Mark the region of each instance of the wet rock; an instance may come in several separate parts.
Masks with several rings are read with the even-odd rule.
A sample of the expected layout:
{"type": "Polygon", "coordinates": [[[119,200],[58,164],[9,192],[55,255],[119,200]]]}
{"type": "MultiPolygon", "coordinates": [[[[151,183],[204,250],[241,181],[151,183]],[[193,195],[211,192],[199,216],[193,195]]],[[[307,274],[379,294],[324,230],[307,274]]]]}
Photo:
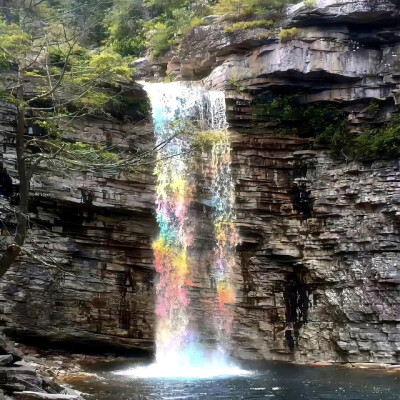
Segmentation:
{"type": "Polygon", "coordinates": [[[16,348],[14,342],[7,338],[2,334],[0,334],[0,354],[2,354],[6,356],[12,355],[12,362],[16,362],[21,361],[23,357],[23,353],[16,348]]]}
{"type": "Polygon", "coordinates": [[[65,388],[60,384],[54,380],[48,377],[42,377],[43,381],[43,386],[46,390],[47,392],[52,393],[61,393],[65,388]]]}
{"type": "Polygon", "coordinates": [[[15,393],[16,399],[19,400],[37,400],[35,399],[42,400],[81,400],[80,396],[75,395],[53,394],[41,393],[26,391],[24,391],[19,393],[15,393]]]}
{"type": "Polygon", "coordinates": [[[10,354],[6,354],[8,355],[0,355],[0,365],[8,365],[13,363],[14,361],[14,359],[12,355],[10,354]]]}
{"type": "Polygon", "coordinates": [[[26,389],[25,385],[18,383],[11,383],[7,384],[4,384],[0,385],[2,389],[5,393],[11,393],[25,390],[26,389]]]}

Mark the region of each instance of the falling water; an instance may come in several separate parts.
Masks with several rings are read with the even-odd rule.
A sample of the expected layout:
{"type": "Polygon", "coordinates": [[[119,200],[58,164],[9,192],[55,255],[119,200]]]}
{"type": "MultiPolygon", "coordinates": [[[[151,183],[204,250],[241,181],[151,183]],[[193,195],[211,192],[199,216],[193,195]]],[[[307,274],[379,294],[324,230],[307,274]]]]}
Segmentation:
{"type": "MultiPolygon", "coordinates": [[[[235,262],[235,248],[238,240],[235,227],[234,200],[234,183],[232,179],[229,136],[226,119],[225,100],[223,92],[209,91],[198,85],[178,83],[165,84],[146,84],[145,88],[150,97],[157,144],[157,165],[155,171],[157,179],[156,193],[157,219],[160,233],[153,244],[158,282],[156,288],[156,361],[151,370],[143,371],[142,376],[188,376],[205,377],[240,373],[240,370],[226,361],[225,352],[232,326],[233,315],[229,304],[235,303],[235,291],[233,281],[235,262]],[[213,221],[214,248],[213,265],[210,271],[215,284],[216,307],[209,310],[210,322],[214,327],[217,344],[213,351],[206,350],[201,346],[197,332],[191,326],[190,304],[191,270],[194,264],[191,260],[191,250],[193,246],[196,226],[189,213],[196,195],[193,168],[193,148],[200,143],[207,145],[210,166],[207,180],[212,197],[213,221]]],[[[201,264],[195,268],[206,268],[201,264]]]]}

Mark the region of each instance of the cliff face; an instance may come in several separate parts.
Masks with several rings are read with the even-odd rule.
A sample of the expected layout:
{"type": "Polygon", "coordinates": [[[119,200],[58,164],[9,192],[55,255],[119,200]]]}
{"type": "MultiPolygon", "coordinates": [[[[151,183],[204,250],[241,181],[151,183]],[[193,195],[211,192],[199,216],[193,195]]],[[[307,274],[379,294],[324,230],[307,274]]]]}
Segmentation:
{"type": "MultiPolygon", "coordinates": [[[[186,79],[204,78],[206,86],[225,91],[233,141],[233,166],[236,180],[238,224],[242,241],[238,253],[238,297],[232,347],[234,355],[245,358],[261,358],[303,361],[400,362],[400,160],[385,160],[360,163],[331,158],[329,152],[311,146],[312,139],[278,135],[276,126],[257,111],[254,99],[261,95],[301,93],[307,102],[333,101],[347,113],[354,133],[392,114],[398,101],[400,69],[399,37],[400,11],[391,1],[318,0],[313,6],[295,5],[290,11],[285,27],[298,29],[292,40],[281,42],[276,31],[258,28],[226,33],[223,23],[195,28],[176,51],[157,63],[137,62],[137,75],[151,79],[168,74],[186,79]],[[372,99],[380,103],[380,111],[372,115],[368,109],[372,99]]],[[[32,189],[32,218],[52,231],[35,228],[36,243],[64,261],[63,268],[75,275],[40,267],[32,261],[24,260],[13,268],[1,284],[3,323],[23,337],[34,335],[70,343],[96,343],[101,346],[117,345],[124,348],[147,349],[152,345],[154,326],[154,297],[151,240],[157,230],[153,213],[154,191],[150,168],[133,176],[77,175],[57,179],[44,171],[32,189]]],[[[80,140],[107,141],[126,137],[127,127],[119,121],[87,120],[78,130],[80,140]]],[[[201,276],[194,277],[193,304],[205,303],[213,287],[205,271],[201,276]]],[[[125,145],[146,146],[151,137],[151,126],[143,123],[136,126],[132,141],[125,145]]],[[[200,224],[193,262],[203,261],[208,252],[208,236],[200,224]]],[[[13,145],[5,139],[3,161],[13,170],[13,145]]],[[[3,123],[11,130],[10,110],[3,110],[3,123]]],[[[196,212],[205,217],[200,205],[204,203],[200,193],[196,212]]],[[[197,305],[194,310],[205,317],[203,306],[197,305]]],[[[200,328],[208,335],[207,323],[200,328]]]]}
{"type": "Polygon", "coordinates": [[[208,73],[205,82],[209,87],[226,90],[231,127],[236,133],[233,144],[237,186],[238,219],[243,243],[240,250],[243,299],[237,309],[236,344],[240,357],[259,357],[303,361],[399,362],[400,276],[399,253],[399,205],[400,183],[399,160],[356,163],[333,160],[326,151],[311,150],[307,140],[276,135],[277,127],[258,116],[253,100],[261,94],[283,94],[302,93],[307,102],[333,101],[348,112],[353,133],[362,131],[367,124],[391,114],[397,101],[399,84],[398,35],[399,10],[390,2],[318,1],[314,9],[308,9],[301,4],[293,7],[286,26],[299,28],[295,38],[283,43],[260,29],[228,34],[220,27],[200,27],[188,38],[181,62],[183,69],[190,64],[196,74],[208,73]],[[383,104],[381,115],[370,116],[367,107],[373,99],[383,104]],[[197,51],[204,46],[204,40],[208,40],[210,52],[201,59],[197,51]],[[262,45],[256,39],[266,37],[262,45]]]}
{"type": "MultiPolygon", "coordinates": [[[[257,101],[268,96],[300,94],[304,102],[314,105],[329,101],[347,113],[353,135],[388,117],[397,109],[400,65],[398,60],[400,11],[392,1],[318,0],[312,5],[299,4],[290,8],[285,28],[297,28],[286,41],[280,40],[278,30],[257,28],[227,32],[225,23],[196,27],[167,64],[167,73],[178,78],[200,77],[209,88],[226,91],[229,121],[233,134],[233,156],[236,178],[238,222],[242,239],[239,255],[241,297],[236,308],[236,324],[233,347],[239,357],[304,361],[399,362],[400,318],[399,209],[400,181],[399,160],[391,160],[359,163],[336,159],[311,145],[310,139],[278,135],[280,127],[258,112],[257,101]],[[373,102],[380,103],[380,111],[372,114],[368,107],[373,102]]],[[[161,64],[155,70],[159,76],[161,64]]]]}
{"type": "MultiPolygon", "coordinates": [[[[1,318],[9,333],[22,339],[41,340],[65,344],[85,350],[129,349],[150,350],[153,344],[154,305],[152,240],[157,228],[153,213],[154,197],[152,167],[145,166],[129,176],[120,174],[42,170],[32,181],[30,217],[32,226],[26,248],[33,255],[23,257],[21,262],[11,268],[1,283],[1,318]],[[35,257],[58,264],[59,268],[46,268],[35,257]]],[[[70,139],[75,139],[88,143],[117,144],[121,146],[144,150],[153,146],[152,126],[146,119],[128,122],[117,121],[112,119],[86,118],[76,123],[75,133],[70,133],[70,139]]],[[[13,130],[11,110],[4,105],[1,111],[3,126],[3,146],[2,161],[12,176],[16,179],[14,143],[6,133],[13,130]]],[[[144,101],[143,92],[135,93],[139,101],[144,101]]]]}
{"type": "Polygon", "coordinates": [[[338,165],[322,152],[295,150],[296,143],[279,138],[244,135],[239,146],[235,148],[235,158],[238,174],[238,213],[243,241],[240,253],[243,279],[243,303],[237,308],[238,322],[235,338],[238,342],[240,356],[247,358],[261,355],[266,358],[306,361],[399,362],[399,203],[400,172],[398,162],[378,162],[366,165],[338,165]],[[297,180],[306,188],[300,196],[291,190],[297,180]],[[302,205],[297,202],[302,195],[304,199],[302,205]]]}
{"type": "Polygon", "coordinates": [[[399,256],[399,207],[400,181],[399,160],[392,160],[362,163],[348,163],[332,159],[326,151],[310,150],[306,139],[277,136],[275,127],[259,118],[254,122],[255,108],[251,100],[261,93],[281,94],[301,92],[308,102],[333,101],[348,112],[353,132],[362,131],[367,124],[390,114],[397,103],[399,64],[397,59],[399,10],[390,2],[317,1],[315,9],[307,9],[301,4],[294,7],[287,26],[299,28],[295,39],[283,43],[269,36],[264,45],[222,57],[206,79],[208,86],[227,90],[231,126],[238,132],[234,144],[234,157],[237,174],[238,213],[243,243],[240,254],[243,279],[243,304],[238,310],[237,339],[242,357],[262,356],[268,358],[304,361],[399,362],[400,275],[399,256]],[[366,108],[372,99],[383,102],[382,115],[372,117],[366,108]]]}

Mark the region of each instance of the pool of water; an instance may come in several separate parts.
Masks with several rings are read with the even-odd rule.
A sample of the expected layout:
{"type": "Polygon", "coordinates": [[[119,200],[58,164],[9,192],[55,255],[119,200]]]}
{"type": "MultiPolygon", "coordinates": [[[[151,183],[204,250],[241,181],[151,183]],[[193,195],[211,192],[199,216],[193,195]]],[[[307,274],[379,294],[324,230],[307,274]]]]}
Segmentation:
{"type": "Polygon", "coordinates": [[[182,379],[136,378],[115,374],[115,372],[134,367],[144,362],[128,360],[115,362],[84,366],[85,371],[95,373],[98,377],[92,377],[74,383],[75,388],[94,395],[96,400],[143,400],[147,399],[162,400],[192,400],[243,399],[300,400],[400,400],[400,373],[377,370],[353,369],[338,366],[318,367],[292,365],[284,363],[246,363],[242,368],[252,372],[250,375],[200,379],[190,378],[182,379]]]}

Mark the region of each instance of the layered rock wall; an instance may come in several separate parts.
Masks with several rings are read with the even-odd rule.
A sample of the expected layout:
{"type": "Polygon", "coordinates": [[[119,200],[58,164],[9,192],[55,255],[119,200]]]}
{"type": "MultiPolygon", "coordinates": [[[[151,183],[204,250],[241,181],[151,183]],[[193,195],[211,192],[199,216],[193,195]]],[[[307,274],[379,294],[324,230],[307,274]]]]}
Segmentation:
{"type": "Polygon", "coordinates": [[[353,135],[385,120],[395,113],[399,86],[398,35],[400,16],[398,6],[388,1],[338,1],[326,0],[307,6],[302,3],[291,8],[286,23],[287,28],[298,27],[291,40],[282,41],[274,30],[258,28],[227,33],[224,24],[196,28],[183,43],[180,55],[180,69],[177,55],[173,59],[175,74],[187,75],[189,69],[200,77],[207,75],[204,81],[209,88],[223,90],[227,93],[228,114],[233,136],[233,159],[236,178],[238,224],[243,242],[239,250],[241,296],[236,307],[237,319],[233,346],[235,354],[245,358],[266,358],[302,361],[367,362],[399,363],[400,278],[399,257],[399,160],[389,160],[349,163],[346,158],[336,159],[313,145],[311,140],[277,134],[280,127],[257,111],[256,99],[296,94],[310,104],[332,104],[346,111],[353,135]],[[381,111],[370,114],[368,107],[375,100],[381,111]]]}
{"type": "MultiPolygon", "coordinates": [[[[244,358],[263,358],[301,361],[370,362],[399,363],[400,351],[400,165],[397,159],[354,162],[333,158],[328,151],[313,145],[312,139],[278,134],[279,127],[257,111],[254,100],[260,97],[300,93],[308,103],[332,102],[347,113],[354,134],[389,118],[397,110],[400,69],[398,58],[400,16],[398,6],[389,1],[318,0],[311,5],[297,4],[290,11],[284,27],[299,29],[291,41],[281,42],[278,29],[252,29],[226,33],[223,23],[195,28],[182,44],[181,49],[170,54],[171,62],[137,61],[138,76],[154,79],[169,73],[185,79],[202,78],[208,87],[225,91],[232,139],[238,225],[242,241],[238,251],[236,320],[232,340],[233,355],[244,358]],[[372,114],[367,110],[372,101],[379,103],[379,112],[372,114]]],[[[11,270],[1,284],[2,323],[21,337],[33,336],[77,344],[96,343],[103,348],[115,343],[121,348],[148,349],[152,346],[154,327],[154,295],[151,241],[157,230],[153,212],[154,192],[152,170],[148,168],[130,176],[79,174],[60,177],[44,171],[32,187],[32,219],[36,223],[30,249],[40,249],[59,259],[62,270],[47,269],[25,258],[11,270]]],[[[210,254],[211,236],[206,227],[210,209],[203,175],[199,172],[199,189],[193,212],[198,222],[192,262],[204,264],[210,254]]],[[[87,120],[77,131],[79,140],[107,143],[111,138],[124,142],[128,128],[118,121],[87,120]]],[[[192,279],[192,307],[203,322],[207,317],[206,309],[215,289],[205,269],[192,279]]],[[[3,162],[14,172],[13,144],[6,133],[12,129],[12,110],[2,111],[3,137],[3,162]]],[[[140,123],[127,146],[144,147],[151,136],[151,127],[140,123]]],[[[206,337],[211,332],[207,323],[199,327],[206,337]]]]}
{"type": "Polygon", "coordinates": [[[295,150],[299,143],[289,139],[244,135],[235,149],[235,165],[237,169],[238,207],[238,221],[243,242],[239,252],[243,281],[242,303],[238,305],[235,338],[239,356],[246,358],[259,357],[300,361],[367,362],[397,363],[399,359],[400,276],[399,271],[399,215],[400,173],[398,161],[378,162],[367,164],[338,164],[322,152],[295,150]],[[299,195],[293,190],[295,182],[304,185],[303,204],[298,202],[299,195]]]}
{"type": "MultiPolygon", "coordinates": [[[[31,228],[26,247],[26,253],[20,262],[11,268],[1,282],[1,318],[7,332],[21,339],[57,343],[85,350],[130,349],[149,350],[153,347],[154,316],[153,261],[151,243],[156,231],[156,225],[153,213],[154,201],[152,167],[144,166],[128,175],[106,172],[55,171],[45,167],[34,176],[31,186],[31,205],[30,210],[31,228]]],[[[146,120],[126,122],[110,119],[86,118],[78,122],[68,138],[88,143],[113,144],[132,149],[144,150],[153,147],[152,125],[146,120]]],[[[12,113],[6,105],[2,110],[3,131],[2,140],[2,161],[16,183],[18,182],[15,166],[15,149],[12,137],[8,133],[14,130],[12,113]]],[[[2,203],[7,206],[8,201],[2,198],[2,203]]],[[[2,235],[8,234],[3,228],[2,235]]]]}

